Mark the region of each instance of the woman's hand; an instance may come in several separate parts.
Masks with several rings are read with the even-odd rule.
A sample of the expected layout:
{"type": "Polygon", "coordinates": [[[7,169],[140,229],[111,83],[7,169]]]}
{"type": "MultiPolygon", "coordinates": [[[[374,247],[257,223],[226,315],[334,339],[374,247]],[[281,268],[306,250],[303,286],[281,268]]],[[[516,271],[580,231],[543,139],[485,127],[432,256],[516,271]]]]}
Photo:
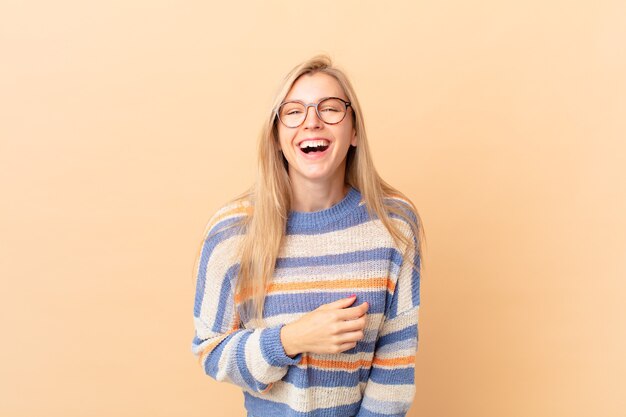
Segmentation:
{"type": "Polygon", "coordinates": [[[302,352],[309,352],[321,354],[333,353],[340,353],[356,346],[356,342],[364,337],[363,331],[366,321],[365,313],[368,309],[367,301],[356,307],[346,308],[356,301],[356,296],[353,296],[322,305],[293,322],[282,327],[280,335],[286,354],[292,357],[302,352]]]}

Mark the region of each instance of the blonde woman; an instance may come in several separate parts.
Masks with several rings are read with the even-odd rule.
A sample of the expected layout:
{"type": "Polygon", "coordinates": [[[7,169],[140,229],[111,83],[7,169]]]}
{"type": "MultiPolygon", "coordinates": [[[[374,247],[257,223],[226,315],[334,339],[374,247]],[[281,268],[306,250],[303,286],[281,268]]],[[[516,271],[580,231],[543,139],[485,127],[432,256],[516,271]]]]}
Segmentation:
{"type": "Polygon", "coordinates": [[[208,222],[195,270],[197,278],[194,312],[195,335],[191,348],[207,376],[242,387],[248,417],[303,416],[336,417],[405,416],[415,396],[414,371],[418,337],[418,310],[420,302],[420,257],[423,232],[416,208],[408,198],[380,178],[372,164],[363,117],[354,89],[343,71],[335,67],[327,56],[320,54],[295,67],[283,80],[260,136],[257,179],[250,189],[216,211],[208,222]]]}

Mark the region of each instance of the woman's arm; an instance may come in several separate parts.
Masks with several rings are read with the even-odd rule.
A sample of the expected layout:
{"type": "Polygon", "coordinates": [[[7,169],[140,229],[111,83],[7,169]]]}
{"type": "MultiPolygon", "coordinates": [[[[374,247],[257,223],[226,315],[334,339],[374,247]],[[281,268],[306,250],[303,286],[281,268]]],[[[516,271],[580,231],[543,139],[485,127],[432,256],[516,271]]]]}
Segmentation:
{"type": "Polygon", "coordinates": [[[206,374],[218,381],[228,382],[258,392],[267,392],[272,386],[275,381],[279,380],[286,374],[289,365],[294,365],[300,362],[301,353],[293,358],[286,355],[280,342],[280,329],[283,325],[258,329],[243,329],[236,327],[229,330],[212,331],[202,322],[196,319],[196,335],[192,343],[192,350],[206,374]]]}
{"type": "Polygon", "coordinates": [[[419,305],[385,322],[375,348],[375,352],[370,373],[357,417],[404,417],[410,408],[414,399],[415,393],[414,373],[418,334],[417,326],[419,305]]]}
{"type": "Polygon", "coordinates": [[[385,318],[375,346],[375,350],[371,369],[359,411],[356,417],[404,417],[410,408],[415,395],[414,371],[418,340],[418,314],[420,299],[420,291],[419,255],[415,254],[414,259],[418,269],[414,271],[409,263],[403,262],[399,271],[392,299],[385,311],[385,318]]]}
{"type": "Polygon", "coordinates": [[[299,364],[301,353],[292,358],[286,355],[280,337],[281,325],[266,328],[248,329],[242,328],[234,303],[233,293],[237,264],[232,255],[236,252],[236,245],[240,238],[237,229],[224,227],[233,220],[227,213],[222,215],[213,227],[208,227],[209,231],[203,243],[196,271],[197,279],[194,312],[194,320],[195,336],[192,342],[192,352],[197,358],[205,373],[218,381],[228,382],[256,392],[267,392],[274,382],[281,379],[286,373],[289,365],[299,364]]]}

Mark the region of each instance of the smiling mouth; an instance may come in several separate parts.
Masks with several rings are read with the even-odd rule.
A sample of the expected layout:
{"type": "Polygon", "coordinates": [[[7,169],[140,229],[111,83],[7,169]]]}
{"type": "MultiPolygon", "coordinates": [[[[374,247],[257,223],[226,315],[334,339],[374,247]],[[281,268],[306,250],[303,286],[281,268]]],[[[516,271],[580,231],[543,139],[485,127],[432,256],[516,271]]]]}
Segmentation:
{"type": "Polygon", "coordinates": [[[322,152],[328,149],[329,145],[320,145],[322,146],[317,146],[301,148],[302,152],[306,153],[307,154],[313,152],[322,152]]]}

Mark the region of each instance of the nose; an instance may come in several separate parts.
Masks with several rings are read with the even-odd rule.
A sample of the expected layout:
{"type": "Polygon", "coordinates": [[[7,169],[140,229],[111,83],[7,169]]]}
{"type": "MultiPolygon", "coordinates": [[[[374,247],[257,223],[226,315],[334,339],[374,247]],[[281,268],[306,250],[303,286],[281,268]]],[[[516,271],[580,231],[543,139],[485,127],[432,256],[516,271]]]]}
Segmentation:
{"type": "Polygon", "coordinates": [[[306,112],[306,116],[305,120],[303,124],[305,128],[315,128],[320,126],[324,123],[323,122],[318,116],[316,109],[313,105],[311,105],[307,107],[306,112]],[[313,114],[309,114],[309,110],[311,113],[313,114]]]}

